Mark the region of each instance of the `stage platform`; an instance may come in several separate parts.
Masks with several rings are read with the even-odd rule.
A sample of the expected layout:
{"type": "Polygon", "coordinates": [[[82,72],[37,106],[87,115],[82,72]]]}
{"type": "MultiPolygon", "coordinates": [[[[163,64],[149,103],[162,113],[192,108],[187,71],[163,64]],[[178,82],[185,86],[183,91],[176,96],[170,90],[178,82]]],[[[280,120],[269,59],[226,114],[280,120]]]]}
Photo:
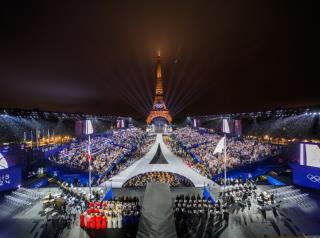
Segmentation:
{"type": "Polygon", "coordinates": [[[138,175],[150,172],[161,171],[174,173],[182,176],[188,179],[197,187],[203,187],[204,185],[217,186],[214,182],[207,178],[199,174],[186,165],[181,159],[172,153],[169,149],[164,143],[163,139],[162,134],[157,134],[156,140],[154,144],[146,155],[129,167],[115,176],[100,185],[101,186],[111,186],[114,188],[121,188],[125,182],[134,177],[138,175]],[[160,145],[163,154],[168,164],[149,164],[152,160],[158,149],[158,145],[160,145]]]}

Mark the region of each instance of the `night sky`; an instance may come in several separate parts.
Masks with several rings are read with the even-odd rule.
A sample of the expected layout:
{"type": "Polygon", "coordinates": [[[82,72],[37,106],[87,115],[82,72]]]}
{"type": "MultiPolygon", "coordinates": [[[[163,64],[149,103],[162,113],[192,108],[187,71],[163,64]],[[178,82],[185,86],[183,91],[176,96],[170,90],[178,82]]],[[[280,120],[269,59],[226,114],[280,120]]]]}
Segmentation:
{"type": "Polygon", "coordinates": [[[1,2],[0,39],[0,107],[35,108],[42,110],[74,112],[82,112],[140,117],[145,117],[152,106],[155,82],[155,57],[157,50],[161,50],[165,88],[165,97],[170,110],[175,117],[231,112],[255,111],[279,107],[287,107],[320,104],[320,94],[316,82],[320,78],[312,75],[312,38],[313,30],[311,8],[311,1],[256,1],[133,1],[41,1],[1,2]]]}

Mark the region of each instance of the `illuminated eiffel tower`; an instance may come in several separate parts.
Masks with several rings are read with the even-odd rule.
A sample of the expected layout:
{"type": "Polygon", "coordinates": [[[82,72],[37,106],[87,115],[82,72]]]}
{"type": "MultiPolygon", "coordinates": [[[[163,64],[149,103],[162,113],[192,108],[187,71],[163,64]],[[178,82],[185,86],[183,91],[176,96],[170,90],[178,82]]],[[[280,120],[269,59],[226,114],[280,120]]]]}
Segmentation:
{"type": "Polygon", "coordinates": [[[148,125],[152,123],[157,124],[163,122],[170,124],[171,124],[172,120],[172,118],[167,108],[164,100],[163,91],[163,83],[161,69],[161,65],[160,52],[159,50],[157,57],[156,78],[156,93],[152,109],[146,121],[148,125]]]}

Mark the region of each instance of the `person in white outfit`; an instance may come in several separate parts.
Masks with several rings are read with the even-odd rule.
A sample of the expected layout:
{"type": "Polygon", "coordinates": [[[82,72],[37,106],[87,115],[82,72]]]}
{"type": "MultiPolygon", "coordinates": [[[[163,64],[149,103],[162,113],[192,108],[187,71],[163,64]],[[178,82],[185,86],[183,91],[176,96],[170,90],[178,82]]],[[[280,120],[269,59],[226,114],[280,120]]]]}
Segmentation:
{"type": "Polygon", "coordinates": [[[117,218],[114,214],[112,218],[112,226],[113,228],[117,228],[117,218]]]}
{"type": "Polygon", "coordinates": [[[119,213],[117,218],[118,222],[118,228],[122,228],[122,217],[121,213],[119,213]]]}
{"type": "Polygon", "coordinates": [[[108,213],[107,220],[107,228],[110,228],[108,229],[112,228],[112,217],[110,213],[108,213]]]}

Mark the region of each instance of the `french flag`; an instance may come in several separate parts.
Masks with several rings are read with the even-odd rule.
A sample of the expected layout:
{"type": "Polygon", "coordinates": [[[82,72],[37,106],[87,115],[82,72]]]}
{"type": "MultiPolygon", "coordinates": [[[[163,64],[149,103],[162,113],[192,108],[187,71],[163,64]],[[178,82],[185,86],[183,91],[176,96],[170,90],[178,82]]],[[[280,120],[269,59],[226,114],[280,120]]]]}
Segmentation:
{"type": "Polygon", "coordinates": [[[88,161],[91,161],[91,157],[90,146],[90,140],[89,138],[88,147],[88,161]]]}
{"type": "Polygon", "coordinates": [[[90,143],[90,134],[93,134],[93,128],[91,120],[86,120],[85,123],[85,127],[86,135],[89,135],[88,144],[88,161],[91,161],[90,143]]]}

